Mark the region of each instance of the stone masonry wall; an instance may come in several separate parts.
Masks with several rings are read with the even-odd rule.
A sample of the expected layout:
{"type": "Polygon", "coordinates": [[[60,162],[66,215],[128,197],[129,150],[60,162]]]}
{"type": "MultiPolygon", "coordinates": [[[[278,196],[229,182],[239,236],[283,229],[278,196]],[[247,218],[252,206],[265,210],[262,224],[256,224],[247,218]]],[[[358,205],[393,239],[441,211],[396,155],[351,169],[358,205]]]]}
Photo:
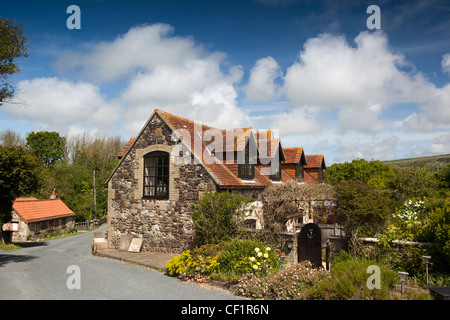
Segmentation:
{"type": "Polygon", "coordinates": [[[192,245],[194,240],[193,224],[190,216],[191,204],[199,199],[205,192],[216,190],[216,186],[212,179],[202,165],[192,162],[188,164],[174,162],[171,154],[177,143],[171,139],[171,130],[156,114],[136,142],[134,146],[122,161],[121,165],[108,183],[108,246],[117,248],[121,235],[128,234],[137,238],[143,238],[143,251],[170,252],[178,253],[192,245]],[[153,151],[161,151],[168,152],[171,156],[169,171],[169,200],[143,199],[143,180],[144,164],[143,155],[153,151]]]}

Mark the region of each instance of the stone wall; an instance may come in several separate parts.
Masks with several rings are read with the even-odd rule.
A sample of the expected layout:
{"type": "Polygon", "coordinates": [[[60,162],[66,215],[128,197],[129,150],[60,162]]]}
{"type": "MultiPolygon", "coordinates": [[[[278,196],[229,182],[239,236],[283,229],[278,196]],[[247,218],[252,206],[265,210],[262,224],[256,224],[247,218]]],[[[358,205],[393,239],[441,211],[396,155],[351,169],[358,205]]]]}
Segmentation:
{"type": "Polygon", "coordinates": [[[194,241],[194,235],[193,224],[190,216],[191,204],[199,199],[205,192],[217,190],[215,184],[201,164],[189,163],[178,163],[173,159],[172,150],[178,145],[171,138],[171,130],[156,114],[139,137],[130,151],[122,160],[122,162],[108,183],[108,246],[117,249],[121,235],[128,234],[135,238],[144,238],[142,250],[147,251],[178,253],[192,245],[194,241]],[[169,199],[165,200],[147,199],[143,198],[143,189],[144,155],[153,151],[163,151],[171,154],[169,170],[169,199]]]}
{"type": "Polygon", "coordinates": [[[18,222],[18,231],[14,231],[12,234],[12,241],[24,241],[45,235],[52,231],[59,230],[62,232],[66,232],[75,226],[76,217],[66,217],[40,221],[34,222],[26,223],[13,211],[11,221],[18,222]]]}

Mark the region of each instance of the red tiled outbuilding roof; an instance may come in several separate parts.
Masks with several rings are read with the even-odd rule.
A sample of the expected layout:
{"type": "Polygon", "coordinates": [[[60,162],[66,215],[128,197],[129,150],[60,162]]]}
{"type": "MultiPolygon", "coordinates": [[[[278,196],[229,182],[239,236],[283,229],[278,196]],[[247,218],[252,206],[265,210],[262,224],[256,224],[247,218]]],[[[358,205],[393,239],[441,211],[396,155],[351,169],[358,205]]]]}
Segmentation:
{"type": "Polygon", "coordinates": [[[30,200],[30,198],[17,198],[13,203],[13,210],[20,216],[22,220],[26,223],[59,218],[64,217],[75,217],[75,213],[66,206],[61,199],[38,200],[35,198],[30,200]]]}

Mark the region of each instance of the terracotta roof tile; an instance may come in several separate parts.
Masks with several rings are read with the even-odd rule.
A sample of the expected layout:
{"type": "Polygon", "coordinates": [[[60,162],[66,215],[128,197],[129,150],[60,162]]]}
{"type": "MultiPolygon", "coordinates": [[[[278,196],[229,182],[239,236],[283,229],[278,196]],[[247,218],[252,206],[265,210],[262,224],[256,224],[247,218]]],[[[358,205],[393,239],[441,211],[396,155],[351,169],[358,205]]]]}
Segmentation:
{"type": "Polygon", "coordinates": [[[324,156],[320,154],[321,155],[306,155],[306,159],[307,163],[305,166],[305,168],[320,168],[325,169],[325,165],[324,156]]]}
{"type": "Polygon", "coordinates": [[[123,157],[126,152],[130,147],[134,139],[134,137],[131,137],[127,143],[126,143],[122,149],[118,154],[117,156],[120,160],[123,157]]]}
{"type": "MultiPolygon", "coordinates": [[[[261,171],[261,167],[255,165],[255,178],[252,182],[239,179],[237,172],[237,163],[228,164],[224,156],[221,162],[218,157],[212,156],[215,162],[211,164],[204,161],[203,155],[209,153],[206,149],[210,145],[209,151],[215,151],[215,154],[220,151],[231,152],[236,152],[244,150],[248,140],[252,135],[258,145],[259,140],[259,148],[266,144],[268,155],[271,157],[280,145],[282,161],[285,161],[284,151],[281,147],[280,139],[273,139],[273,135],[271,131],[254,131],[252,127],[228,130],[223,130],[208,126],[183,117],[179,116],[157,109],[155,109],[151,119],[155,114],[162,118],[165,122],[175,133],[194,156],[197,160],[201,160],[204,167],[216,182],[219,188],[239,187],[254,188],[260,188],[273,184],[268,175],[264,175],[261,171]],[[214,150],[218,143],[213,144],[214,139],[211,140],[203,138],[207,132],[215,136],[221,136],[223,150],[214,150]],[[184,141],[185,138],[190,138],[190,141],[184,141]],[[201,132],[202,136],[197,135],[201,132]],[[257,139],[265,137],[266,139],[257,139]]],[[[286,172],[282,171],[282,181],[288,181],[293,179],[286,172]]],[[[128,141],[126,150],[122,153],[122,157],[134,143],[136,139],[128,141]]],[[[114,173],[115,169],[106,182],[107,183],[114,173]]]]}
{"type": "Polygon", "coordinates": [[[317,180],[311,175],[306,171],[304,171],[304,181],[306,184],[310,184],[313,185],[318,184],[318,180],[317,180]]]}
{"type": "Polygon", "coordinates": [[[72,210],[69,209],[60,199],[46,200],[24,200],[19,198],[18,200],[16,199],[13,204],[13,209],[26,223],[38,221],[58,218],[63,217],[75,216],[72,210]]]}
{"type": "Polygon", "coordinates": [[[303,152],[303,148],[301,147],[295,147],[293,148],[283,148],[286,160],[283,162],[288,163],[296,164],[301,162],[300,161],[302,157],[303,152]]]}

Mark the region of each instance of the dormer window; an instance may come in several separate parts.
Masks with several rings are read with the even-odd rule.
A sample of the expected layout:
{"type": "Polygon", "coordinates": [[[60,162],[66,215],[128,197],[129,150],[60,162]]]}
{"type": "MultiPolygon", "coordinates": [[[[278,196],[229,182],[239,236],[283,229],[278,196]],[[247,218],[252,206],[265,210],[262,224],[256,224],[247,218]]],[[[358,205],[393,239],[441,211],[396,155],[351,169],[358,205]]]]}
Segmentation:
{"type": "Polygon", "coordinates": [[[323,170],[324,169],[320,168],[318,170],[318,180],[319,182],[323,182],[323,170]]]}
{"type": "Polygon", "coordinates": [[[245,148],[245,153],[243,161],[245,163],[238,163],[238,176],[240,179],[249,180],[253,180],[255,174],[253,161],[249,161],[251,160],[250,158],[249,145],[248,142],[245,148]]]}
{"type": "Polygon", "coordinates": [[[295,172],[296,181],[299,182],[303,182],[304,180],[304,173],[303,164],[302,166],[299,162],[298,164],[297,162],[295,172]]]}
{"type": "Polygon", "coordinates": [[[281,181],[281,161],[280,157],[276,157],[272,160],[276,161],[277,160],[279,161],[276,163],[272,163],[271,166],[271,172],[270,179],[273,181],[281,181]]]}
{"type": "Polygon", "coordinates": [[[147,154],[144,157],[144,175],[143,196],[144,198],[163,199],[169,199],[169,162],[170,158],[168,153],[159,151],[155,151],[147,154]]]}

